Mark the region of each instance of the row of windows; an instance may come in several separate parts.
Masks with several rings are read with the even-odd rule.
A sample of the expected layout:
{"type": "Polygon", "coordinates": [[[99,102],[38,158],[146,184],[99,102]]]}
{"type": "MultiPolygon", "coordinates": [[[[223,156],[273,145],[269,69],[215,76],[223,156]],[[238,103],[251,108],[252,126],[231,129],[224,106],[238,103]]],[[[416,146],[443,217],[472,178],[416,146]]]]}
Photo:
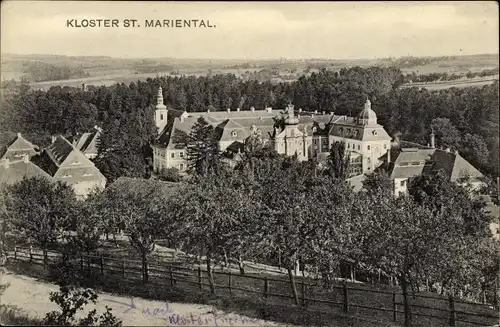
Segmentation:
{"type": "MultiPolygon", "coordinates": [[[[85,177],[91,176],[94,174],[88,173],[86,173],[81,176],[85,177]]],[[[68,174],[66,174],[61,177],[65,178],[69,178],[73,176],[69,174],[68,174]]]]}
{"type": "MultiPolygon", "coordinates": [[[[184,152],[179,152],[178,155],[179,158],[184,158],[184,152]]],[[[171,153],[171,158],[176,158],[176,153],[174,152],[171,153]]]]}

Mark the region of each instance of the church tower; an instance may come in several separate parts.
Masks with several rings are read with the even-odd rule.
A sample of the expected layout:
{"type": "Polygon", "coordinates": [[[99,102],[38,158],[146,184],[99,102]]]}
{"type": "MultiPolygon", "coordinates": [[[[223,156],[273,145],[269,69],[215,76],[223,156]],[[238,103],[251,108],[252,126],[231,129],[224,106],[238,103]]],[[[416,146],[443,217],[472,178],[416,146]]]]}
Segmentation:
{"type": "Polygon", "coordinates": [[[158,133],[162,132],[167,123],[167,117],[168,111],[165,105],[164,106],[164,101],[161,87],[159,87],[157,97],[157,103],[155,113],[155,122],[156,126],[158,129],[158,133]]]}

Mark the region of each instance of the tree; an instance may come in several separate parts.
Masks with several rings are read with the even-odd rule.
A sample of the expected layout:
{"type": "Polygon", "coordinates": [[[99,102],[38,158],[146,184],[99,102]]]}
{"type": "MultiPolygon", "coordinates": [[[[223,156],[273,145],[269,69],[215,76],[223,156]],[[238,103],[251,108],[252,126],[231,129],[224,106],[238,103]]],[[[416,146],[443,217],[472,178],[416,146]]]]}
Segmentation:
{"type": "Polygon", "coordinates": [[[93,193],[83,202],[79,204],[78,215],[73,218],[73,226],[75,233],[69,237],[69,244],[76,250],[87,254],[88,269],[90,272],[90,266],[91,262],[90,255],[98,249],[102,245],[101,241],[101,237],[106,230],[106,226],[112,221],[102,219],[102,215],[99,214],[99,206],[100,194],[93,193]]]}
{"type": "Polygon", "coordinates": [[[64,183],[54,183],[43,177],[34,177],[30,178],[25,178],[21,181],[8,187],[9,196],[7,199],[7,210],[11,219],[10,222],[15,229],[19,231],[42,248],[45,262],[48,260],[47,251],[49,247],[57,244],[57,240],[63,235],[63,231],[69,230],[71,224],[71,220],[75,214],[76,202],[76,197],[71,187],[64,183]]]}
{"type": "Polygon", "coordinates": [[[461,139],[460,133],[459,132],[449,119],[445,118],[437,118],[432,121],[431,126],[436,136],[437,144],[443,147],[448,147],[455,150],[458,150],[461,139]]]}
{"type": "Polygon", "coordinates": [[[377,170],[371,174],[367,175],[365,180],[363,182],[363,187],[368,193],[373,194],[383,194],[388,197],[392,196],[394,191],[393,186],[393,182],[387,172],[381,170],[377,170]]]}
{"type": "Polygon", "coordinates": [[[218,167],[220,163],[220,156],[218,142],[215,129],[201,116],[193,126],[188,138],[187,151],[188,169],[192,172],[205,176],[218,167]]]}
{"type": "Polygon", "coordinates": [[[480,135],[467,133],[461,141],[460,147],[460,151],[463,156],[469,161],[474,164],[478,167],[484,167],[488,165],[488,161],[490,154],[487,145],[484,140],[480,135]]]}
{"type": "Polygon", "coordinates": [[[179,232],[183,240],[186,251],[204,256],[208,274],[211,292],[215,293],[215,288],[212,271],[213,263],[222,259],[226,261],[231,254],[241,255],[250,243],[249,235],[254,235],[250,225],[256,221],[251,218],[254,211],[252,200],[240,185],[234,180],[229,171],[219,170],[207,176],[198,176],[193,179],[191,184],[176,201],[174,212],[177,220],[182,222],[179,232]]]}
{"type": "Polygon", "coordinates": [[[75,287],[67,285],[61,285],[59,291],[60,292],[51,292],[49,297],[50,301],[55,303],[60,307],[60,311],[52,311],[46,314],[46,316],[43,322],[44,325],[67,326],[97,326],[117,327],[122,326],[122,322],[119,320],[111,313],[112,309],[106,306],[106,312],[97,317],[97,309],[92,310],[84,317],[77,321],[75,317],[76,313],[83,309],[91,301],[95,306],[98,296],[93,289],[76,289],[75,287]]]}
{"type": "Polygon", "coordinates": [[[181,179],[181,177],[177,168],[173,167],[171,168],[163,168],[160,172],[158,178],[163,181],[175,182],[179,182],[181,179]]]}
{"type": "Polygon", "coordinates": [[[329,156],[328,157],[328,172],[332,177],[344,180],[348,177],[348,173],[350,161],[350,154],[346,150],[345,142],[334,142],[331,147],[329,156]]]}
{"type": "Polygon", "coordinates": [[[109,187],[104,191],[101,206],[105,211],[99,212],[103,217],[107,217],[110,212],[119,217],[117,221],[121,222],[124,232],[128,236],[130,243],[136,250],[140,256],[142,261],[143,277],[143,282],[147,283],[149,278],[148,269],[148,255],[154,250],[157,239],[164,238],[174,241],[177,239],[178,231],[170,206],[172,206],[171,197],[172,188],[160,181],[148,180],[143,181],[131,179],[123,179],[116,182],[109,187]]]}

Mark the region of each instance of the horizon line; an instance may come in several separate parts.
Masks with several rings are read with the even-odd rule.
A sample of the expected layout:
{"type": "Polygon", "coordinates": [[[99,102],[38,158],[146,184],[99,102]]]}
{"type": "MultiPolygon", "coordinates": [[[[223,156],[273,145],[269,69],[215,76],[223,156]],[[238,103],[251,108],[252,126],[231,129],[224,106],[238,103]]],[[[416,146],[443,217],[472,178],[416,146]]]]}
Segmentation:
{"type": "Polygon", "coordinates": [[[16,53],[6,53],[0,52],[0,56],[46,56],[72,57],[95,58],[104,58],[128,60],[153,59],[191,60],[201,60],[210,61],[214,60],[227,61],[276,61],[285,60],[290,61],[313,60],[338,61],[361,60],[381,60],[405,58],[430,58],[453,57],[487,56],[499,56],[499,53],[487,53],[465,54],[450,54],[446,55],[424,56],[413,55],[409,54],[404,56],[391,56],[383,57],[361,58],[342,58],[320,57],[292,58],[283,57],[265,58],[210,58],[188,57],[172,57],[168,56],[162,57],[121,57],[105,55],[73,55],[50,53],[32,53],[28,54],[16,53]]]}

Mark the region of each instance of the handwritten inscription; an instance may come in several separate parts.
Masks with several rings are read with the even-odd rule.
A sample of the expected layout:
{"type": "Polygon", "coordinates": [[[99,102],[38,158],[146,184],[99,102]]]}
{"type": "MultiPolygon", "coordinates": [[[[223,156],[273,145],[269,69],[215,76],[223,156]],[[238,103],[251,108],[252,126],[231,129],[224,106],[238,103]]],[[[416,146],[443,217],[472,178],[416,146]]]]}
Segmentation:
{"type": "MultiPolygon", "coordinates": [[[[165,318],[169,325],[176,326],[215,326],[217,327],[222,325],[226,326],[249,325],[260,325],[261,321],[256,318],[251,318],[240,316],[226,317],[218,316],[214,313],[208,314],[192,314],[194,313],[182,314],[176,313],[171,307],[170,303],[166,302],[164,307],[142,307],[142,314],[148,316],[157,316],[165,318]]],[[[133,309],[139,309],[135,304],[133,298],[130,298],[130,303],[128,303],[112,300],[105,300],[123,305],[128,308],[122,313],[126,313],[133,309]]]]}
{"type": "Polygon", "coordinates": [[[201,314],[203,315],[194,315],[191,313],[188,315],[174,314],[168,316],[168,322],[170,325],[181,326],[191,326],[195,325],[204,326],[215,326],[228,325],[232,326],[237,325],[256,326],[260,325],[260,320],[255,318],[251,318],[239,316],[235,317],[218,317],[215,315],[201,314]]]}

